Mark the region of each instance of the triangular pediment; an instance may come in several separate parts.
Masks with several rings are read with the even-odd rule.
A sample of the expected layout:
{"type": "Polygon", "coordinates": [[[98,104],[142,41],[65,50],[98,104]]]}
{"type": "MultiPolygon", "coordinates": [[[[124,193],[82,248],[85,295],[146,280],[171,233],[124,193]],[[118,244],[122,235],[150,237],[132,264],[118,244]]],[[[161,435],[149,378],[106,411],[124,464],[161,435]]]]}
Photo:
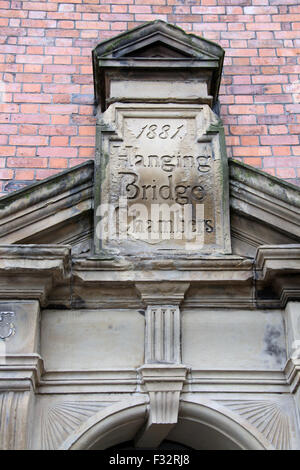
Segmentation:
{"type": "Polygon", "coordinates": [[[223,49],[218,45],[198,36],[186,33],[179,28],[159,20],[145,24],[126,33],[121,34],[115,38],[102,42],[94,49],[93,54],[100,58],[117,58],[136,57],[134,58],[144,57],[144,52],[147,48],[147,57],[151,57],[151,49],[155,54],[156,45],[164,46],[164,53],[163,58],[171,58],[175,50],[179,57],[213,60],[217,60],[225,55],[223,49]]]}
{"type": "Polygon", "coordinates": [[[209,96],[213,105],[217,101],[224,56],[224,50],[217,44],[192,34],[188,34],[179,28],[160,20],[156,20],[133,29],[101,43],[93,51],[94,78],[95,92],[95,100],[100,106],[102,113],[107,108],[110,97],[110,83],[112,79],[128,77],[129,69],[131,79],[144,76],[157,78],[157,74],[172,77],[173,80],[185,70],[189,69],[191,74],[207,82],[209,96]]]}
{"type": "MultiPolygon", "coordinates": [[[[0,198],[0,244],[71,244],[75,256],[90,256],[93,237],[93,184],[94,162],[89,161],[71,169],[19,190],[0,198]]],[[[230,191],[231,234],[233,253],[247,257],[254,257],[258,247],[262,245],[276,245],[300,243],[300,188],[240,162],[229,159],[230,179],[229,177],[230,191]]]]}

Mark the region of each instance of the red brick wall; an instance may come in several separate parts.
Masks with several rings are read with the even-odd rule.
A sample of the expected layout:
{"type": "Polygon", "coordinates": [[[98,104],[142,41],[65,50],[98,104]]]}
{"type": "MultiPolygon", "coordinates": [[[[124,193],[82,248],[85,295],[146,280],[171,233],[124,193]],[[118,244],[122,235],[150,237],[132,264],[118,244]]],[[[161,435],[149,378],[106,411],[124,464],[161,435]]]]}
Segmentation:
{"type": "Polygon", "coordinates": [[[93,83],[91,61],[91,51],[100,41],[147,21],[159,18],[178,25],[185,30],[217,42],[226,50],[221,96],[221,113],[226,129],[228,155],[300,185],[300,148],[299,144],[300,122],[300,0],[59,0],[34,1],[0,0],[0,194],[23,186],[94,157],[95,119],[93,115],[93,83]]]}

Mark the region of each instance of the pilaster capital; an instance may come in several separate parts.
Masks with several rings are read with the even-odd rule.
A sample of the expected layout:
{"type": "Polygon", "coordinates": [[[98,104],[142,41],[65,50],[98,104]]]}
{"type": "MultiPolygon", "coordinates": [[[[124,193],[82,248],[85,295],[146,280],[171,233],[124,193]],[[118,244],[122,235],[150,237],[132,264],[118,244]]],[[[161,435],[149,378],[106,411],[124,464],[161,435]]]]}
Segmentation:
{"type": "Polygon", "coordinates": [[[135,285],[140,294],[143,301],[146,305],[180,305],[184,298],[186,292],[190,286],[190,282],[175,282],[171,281],[157,282],[136,282],[135,285]]]}

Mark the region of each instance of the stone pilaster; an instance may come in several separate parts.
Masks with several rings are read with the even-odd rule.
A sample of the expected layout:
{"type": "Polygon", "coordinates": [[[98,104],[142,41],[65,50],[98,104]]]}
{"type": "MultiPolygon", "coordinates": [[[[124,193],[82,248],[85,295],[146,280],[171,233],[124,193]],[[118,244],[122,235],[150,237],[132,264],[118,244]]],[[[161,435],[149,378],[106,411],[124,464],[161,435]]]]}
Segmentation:
{"type": "Polygon", "coordinates": [[[300,349],[300,302],[293,302],[291,301],[287,303],[285,311],[286,336],[287,352],[287,362],[285,370],[287,380],[291,387],[291,391],[294,395],[298,411],[299,421],[300,419],[300,349]]]}
{"type": "Polygon", "coordinates": [[[186,375],[187,369],[181,362],[181,330],[180,305],[189,286],[189,283],[170,282],[156,283],[141,283],[135,283],[146,306],[145,362],[139,371],[143,388],[149,395],[150,403],[148,419],[145,425],[136,437],[136,447],[157,447],[177,422],[180,396],[186,375]]]}
{"type": "Polygon", "coordinates": [[[31,421],[29,418],[34,396],[34,392],[42,370],[42,361],[38,353],[39,345],[39,301],[28,301],[12,300],[8,302],[0,302],[0,430],[0,450],[20,450],[29,448],[30,426],[31,421]]]}
{"type": "Polygon", "coordinates": [[[146,312],[146,330],[145,353],[145,363],[154,363],[156,362],[173,363],[179,364],[181,359],[180,336],[180,311],[178,306],[164,305],[166,306],[148,306],[146,312]]]}

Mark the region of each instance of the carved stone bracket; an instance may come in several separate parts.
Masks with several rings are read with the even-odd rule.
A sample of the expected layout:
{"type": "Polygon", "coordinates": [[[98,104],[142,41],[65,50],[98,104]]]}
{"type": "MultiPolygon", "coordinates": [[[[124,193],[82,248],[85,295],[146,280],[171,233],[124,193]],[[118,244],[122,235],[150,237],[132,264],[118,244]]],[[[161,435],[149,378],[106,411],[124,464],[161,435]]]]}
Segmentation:
{"type": "Polygon", "coordinates": [[[167,367],[163,364],[144,365],[139,370],[145,390],[149,393],[150,401],[150,407],[148,420],[146,424],[138,434],[136,438],[136,447],[154,448],[158,446],[163,439],[165,439],[172,428],[178,421],[178,414],[180,394],[186,377],[187,369],[185,366],[177,365],[168,365],[167,367]]]}

